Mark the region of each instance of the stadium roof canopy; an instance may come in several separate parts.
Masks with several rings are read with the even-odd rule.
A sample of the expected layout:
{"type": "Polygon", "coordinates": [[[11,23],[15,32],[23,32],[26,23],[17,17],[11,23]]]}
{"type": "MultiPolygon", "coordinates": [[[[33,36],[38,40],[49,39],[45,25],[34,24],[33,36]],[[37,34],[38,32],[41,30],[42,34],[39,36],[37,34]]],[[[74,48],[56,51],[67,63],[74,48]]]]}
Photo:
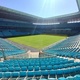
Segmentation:
{"type": "Polygon", "coordinates": [[[34,23],[52,23],[61,22],[59,23],[67,22],[73,20],[79,20],[80,18],[80,12],[77,12],[65,15],[52,17],[48,18],[43,18],[36,16],[32,15],[19,11],[8,8],[0,6],[0,18],[2,18],[14,20],[24,21],[34,23]]]}

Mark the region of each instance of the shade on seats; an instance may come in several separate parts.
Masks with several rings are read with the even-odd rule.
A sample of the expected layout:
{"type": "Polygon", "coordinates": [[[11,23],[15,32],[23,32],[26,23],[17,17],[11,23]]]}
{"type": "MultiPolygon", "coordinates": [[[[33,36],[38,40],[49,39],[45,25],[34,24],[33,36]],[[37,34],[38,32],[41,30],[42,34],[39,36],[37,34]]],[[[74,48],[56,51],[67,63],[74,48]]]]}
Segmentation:
{"type": "Polygon", "coordinates": [[[27,71],[27,67],[23,67],[25,66],[21,67],[22,72],[23,71],[27,71]]]}
{"type": "Polygon", "coordinates": [[[2,72],[0,72],[0,78],[4,77],[2,76],[2,72]]]}
{"type": "Polygon", "coordinates": [[[64,72],[63,68],[62,70],[56,70],[56,74],[60,74],[59,75],[64,73],[64,72]]]}
{"type": "Polygon", "coordinates": [[[20,75],[19,73],[20,77],[26,77],[26,71],[22,71],[21,73],[20,71],[20,75]]]}
{"type": "Polygon", "coordinates": [[[11,76],[11,72],[4,72],[3,77],[4,78],[10,78],[11,76]]]}
{"type": "Polygon", "coordinates": [[[27,73],[28,78],[29,77],[33,77],[34,76],[34,72],[32,71],[28,72],[27,73]]]}
{"type": "Polygon", "coordinates": [[[12,72],[14,71],[14,67],[8,67],[8,69],[11,73],[12,72]]]}
{"type": "Polygon", "coordinates": [[[52,68],[52,66],[50,65],[49,66],[48,65],[46,69],[48,70],[51,70],[52,68]]]}
{"type": "Polygon", "coordinates": [[[33,66],[28,66],[27,70],[28,68],[28,71],[32,71],[33,70],[33,66]]]}
{"type": "Polygon", "coordinates": [[[45,70],[46,68],[46,66],[42,66],[41,65],[40,70],[45,70]]]}
{"type": "Polygon", "coordinates": [[[35,66],[34,69],[35,71],[39,71],[39,66],[35,66]]]}
{"type": "Polygon", "coordinates": [[[15,78],[19,77],[19,72],[13,72],[11,74],[12,76],[10,77],[15,78]]]}
{"type": "Polygon", "coordinates": [[[49,72],[47,71],[41,71],[41,75],[46,76],[50,75],[49,74],[49,72]]]}
{"type": "Polygon", "coordinates": [[[15,67],[15,71],[20,71],[20,67],[15,67]]]}
{"type": "Polygon", "coordinates": [[[50,70],[49,73],[49,75],[56,75],[56,70],[50,70]]]}
{"type": "Polygon", "coordinates": [[[2,72],[7,72],[8,70],[8,68],[4,67],[2,68],[2,72]]]}
{"type": "Polygon", "coordinates": [[[41,76],[41,74],[42,76],[41,71],[35,71],[34,74],[36,76],[41,76]]]}

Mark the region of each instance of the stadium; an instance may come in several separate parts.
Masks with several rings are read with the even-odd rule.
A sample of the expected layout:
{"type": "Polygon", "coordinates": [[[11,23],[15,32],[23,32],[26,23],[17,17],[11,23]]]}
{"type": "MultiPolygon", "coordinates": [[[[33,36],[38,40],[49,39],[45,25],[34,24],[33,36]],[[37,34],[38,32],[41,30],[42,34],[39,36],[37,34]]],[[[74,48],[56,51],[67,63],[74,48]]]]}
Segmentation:
{"type": "Polygon", "coordinates": [[[38,16],[33,15],[20,11],[6,7],[2,6],[0,6],[0,80],[80,80],[80,0],[76,0],[78,11],[73,13],[56,16],[47,18],[43,18],[38,16]]]}

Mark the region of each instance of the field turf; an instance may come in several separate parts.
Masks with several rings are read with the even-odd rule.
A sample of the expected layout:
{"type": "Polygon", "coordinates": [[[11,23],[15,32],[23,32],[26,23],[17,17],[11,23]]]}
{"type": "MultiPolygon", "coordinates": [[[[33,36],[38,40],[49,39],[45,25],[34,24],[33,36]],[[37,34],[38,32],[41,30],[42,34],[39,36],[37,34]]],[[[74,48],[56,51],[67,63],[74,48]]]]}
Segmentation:
{"type": "Polygon", "coordinates": [[[50,35],[35,35],[31,36],[25,36],[19,37],[7,38],[10,40],[14,42],[18,42],[17,43],[29,46],[39,49],[41,49],[54,43],[66,38],[68,36],[64,36],[50,35]]]}

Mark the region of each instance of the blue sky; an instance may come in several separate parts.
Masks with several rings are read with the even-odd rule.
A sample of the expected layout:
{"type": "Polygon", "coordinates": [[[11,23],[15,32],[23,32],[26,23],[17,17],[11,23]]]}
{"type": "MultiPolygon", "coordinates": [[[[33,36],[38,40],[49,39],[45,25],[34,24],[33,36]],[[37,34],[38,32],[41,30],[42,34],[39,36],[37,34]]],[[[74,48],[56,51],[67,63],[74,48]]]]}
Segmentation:
{"type": "Polygon", "coordinates": [[[56,16],[61,15],[72,13],[79,11],[78,10],[78,9],[77,5],[76,0],[0,0],[0,6],[4,6],[10,8],[24,12],[34,15],[45,18],[56,16]]]}

